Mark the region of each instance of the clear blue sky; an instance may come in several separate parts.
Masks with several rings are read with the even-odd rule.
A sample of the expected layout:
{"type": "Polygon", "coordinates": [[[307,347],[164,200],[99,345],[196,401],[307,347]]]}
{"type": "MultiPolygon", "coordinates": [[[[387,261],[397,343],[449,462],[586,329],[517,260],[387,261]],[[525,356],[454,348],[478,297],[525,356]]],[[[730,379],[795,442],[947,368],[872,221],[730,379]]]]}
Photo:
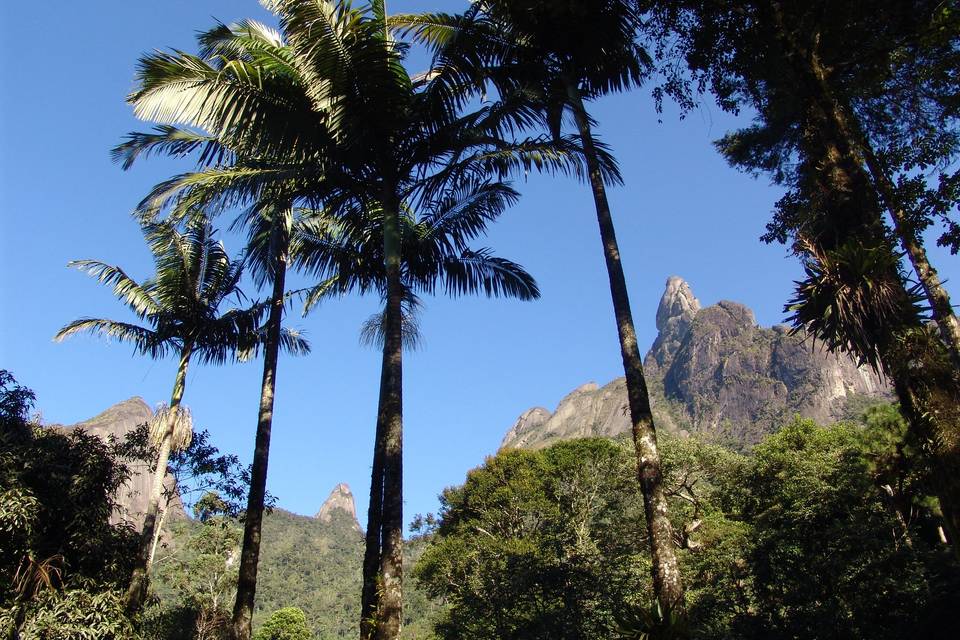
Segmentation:
{"type": "MultiPolygon", "coordinates": [[[[0,364],[36,392],[46,422],[72,423],[92,416],[114,403],[137,394],[152,405],[168,398],[176,363],[132,357],[130,347],[83,336],[55,345],[50,339],[64,323],[80,316],[126,317],[106,287],[65,266],[70,259],[95,258],[123,266],[137,278],[148,277],[151,265],[131,211],[150,186],[187,166],[153,158],[124,173],[107,154],[125,133],[149,126],[135,120],[124,98],[132,86],[135,61],[145,51],[174,47],[194,52],[193,35],[217,21],[268,17],[255,1],[200,0],[61,2],[40,4],[5,2],[0,9],[1,86],[0,110],[0,364]]],[[[421,325],[426,348],[407,356],[405,366],[405,423],[406,517],[436,509],[436,495],[496,450],[502,436],[522,411],[537,405],[553,409],[564,395],[587,380],[603,384],[623,373],[590,192],[575,181],[534,176],[518,186],[524,198],[493,230],[487,245],[526,266],[538,279],[544,298],[534,303],[471,299],[428,299],[421,325]]],[[[612,190],[611,198],[641,344],[644,349],[655,339],[654,313],[668,275],[686,277],[704,305],[728,298],[750,305],[764,326],[778,322],[800,268],[781,246],[765,246],[758,240],[780,191],[728,168],[709,143],[741,123],[708,104],[682,122],[668,109],[659,124],[647,92],[604,99],[592,107],[603,138],[618,156],[628,186],[612,190]]],[[[289,317],[289,323],[304,330],[314,345],[310,357],[281,359],[268,486],[283,508],[313,515],[336,482],[350,483],[364,521],[379,377],[379,355],[358,343],[359,326],[377,307],[377,300],[354,298],[330,303],[309,318],[289,317]]],[[[192,407],[197,426],[211,431],[216,445],[249,461],[252,452],[262,362],[224,367],[195,367],[190,372],[185,402],[192,407]]],[[[456,10],[465,3],[455,1],[391,0],[389,11],[456,10]]],[[[931,247],[931,256],[945,278],[960,278],[957,258],[931,247]]],[[[235,239],[226,238],[231,251],[240,249],[235,239]]]]}

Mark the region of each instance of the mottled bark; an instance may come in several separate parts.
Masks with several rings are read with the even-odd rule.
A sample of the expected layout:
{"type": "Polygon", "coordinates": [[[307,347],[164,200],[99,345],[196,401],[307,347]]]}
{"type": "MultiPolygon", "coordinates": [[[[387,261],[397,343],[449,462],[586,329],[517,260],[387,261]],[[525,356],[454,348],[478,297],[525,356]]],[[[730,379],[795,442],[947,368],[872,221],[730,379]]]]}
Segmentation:
{"type": "Polygon", "coordinates": [[[274,269],[274,278],[268,326],[258,419],[248,501],[245,516],[236,598],[230,628],[231,640],[249,640],[251,635],[265,499],[277,369],[284,301],[284,292],[287,255],[280,255],[274,269]]]}
{"type": "Polygon", "coordinates": [[[384,249],[386,273],[386,305],[384,317],[384,341],[381,403],[378,412],[378,424],[383,426],[383,504],[381,525],[380,584],[380,599],[376,617],[376,628],[374,637],[378,640],[394,640],[399,637],[402,628],[403,582],[402,552],[403,548],[402,377],[402,308],[403,290],[400,267],[400,230],[396,204],[388,201],[384,221],[384,249]]]}
{"type": "Polygon", "coordinates": [[[626,381],[637,467],[637,474],[643,497],[649,539],[651,547],[653,582],[655,594],[664,612],[682,610],[684,606],[684,593],[673,541],[673,532],[668,516],[667,501],[663,491],[661,466],[656,433],[630,306],[620,255],[599,161],[592,135],[590,124],[578,86],[568,81],[567,90],[582,142],[594,198],[618,332],[626,381]]]}
{"type": "Polygon", "coordinates": [[[135,613],[141,609],[145,600],[149,583],[149,573],[153,555],[154,539],[159,527],[158,518],[168,463],[178,410],[184,392],[186,375],[194,345],[188,341],[183,346],[173,389],[171,395],[168,416],[168,422],[159,446],[148,505],[141,533],[135,564],[125,598],[128,612],[135,613]]]}

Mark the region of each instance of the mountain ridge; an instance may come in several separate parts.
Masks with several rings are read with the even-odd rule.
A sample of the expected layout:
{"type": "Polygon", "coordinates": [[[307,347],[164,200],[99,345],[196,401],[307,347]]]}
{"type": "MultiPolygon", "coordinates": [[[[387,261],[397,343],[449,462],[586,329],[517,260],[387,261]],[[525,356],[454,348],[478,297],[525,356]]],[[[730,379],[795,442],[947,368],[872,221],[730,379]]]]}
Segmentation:
{"type": "MultiPolygon", "coordinates": [[[[683,436],[695,433],[745,449],[797,414],[824,423],[846,417],[850,405],[860,406],[864,400],[881,402],[892,398],[888,386],[869,369],[858,367],[849,357],[827,353],[802,332],[794,333],[784,324],[760,328],[751,309],[727,299],[703,308],[688,282],[677,276],[669,277],[655,315],[658,334],[643,361],[655,420],[661,430],[683,436]]],[[[600,387],[591,381],[567,394],[552,412],[541,406],[523,412],[504,436],[500,448],[539,448],[561,439],[592,436],[615,437],[630,431],[625,379],[621,376],[600,387]]]]}

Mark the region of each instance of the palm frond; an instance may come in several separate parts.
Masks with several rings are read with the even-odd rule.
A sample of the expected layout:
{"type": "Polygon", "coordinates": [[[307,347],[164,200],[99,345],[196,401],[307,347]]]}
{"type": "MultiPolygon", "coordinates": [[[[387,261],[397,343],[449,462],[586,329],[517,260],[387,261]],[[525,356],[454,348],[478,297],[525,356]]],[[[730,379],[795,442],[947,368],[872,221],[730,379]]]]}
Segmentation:
{"type": "MultiPolygon", "coordinates": [[[[402,312],[401,319],[401,340],[404,351],[417,351],[423,347],[423,338],[419,325],[419,315],[405,308],[402,312]]],[[[384,320],[384,312],[371,315],[361,326],[359,340],[361,345],[382,349],[385,343],[384,320]]]]}
{"type": "Polygon", "coordinates": [[[492,256],[488,250],[481,249],[474,251],[466,251],[458,257],[450,257],[444,260],[441,265],[446,294],[455,296],[482,292],[489,297],[511,297],[523,300],[532,300],[540,297],[540,291],[533,277],[519,265],[509,260],[492,256]]]}
{"type": "Polygon", "coordinates": [[[154,284],[148,281],[142,284],[137,282],[125,273],[122,268],[94,260],[78,260],[69,262],[68,266],[85,272],[104,284],[112,286],[115,295],[135,312],[137,316],[142,319],[149,314],[157,313],[159,309],[158,304],[154,297],[154,284]]]}
{"type": "Polygon", "coordinates": [[[193,423],[192,414],[188,407],[180,405],[173,409],[165,404],[160,404],[150,422],[149,436],[151,443],[158,448],[164,440],[169,437],[171,454],[188,448],[193,438],[193,423]]]}
{"type": "Polygon", "coordinates": [[[198,166],[202,167],[232,163],[234,156],[233,151],[226,146],[221,138],[169,125],[161,125],[153,128],[153,133],[131,132],[126,137],[126,141],[115,147],[111,152],[111,157],[115,162],[119,162],[124,170],[129,169],[137,159],[155,154],[162,154],[174,157],[186,157],[199,149],[198,166]]]}
{"type": "Polygon", "coordinates": [[[922,325],[920,303],[922,299],[917,286],[904,296],[898,257],[884,247],[867,247],[854,239],[831,251],[816,251],[808,244],[811,254],[807,256],[805,265],[806,279],[796,283],[796,292],[785,308],[792,313],[788,318],[798,330],[802,329],[824,344],[830,352],[848,352],[879,373],[883,371],[882,355],[885,345],[878,344],[878,337],[889,334],[892,327],[911,327],[922,325]]]}
{"type": "Polygon", "coordinates": [[[100,335],[123,342],[133,344],[136,351],[152,358],[160,358],[165,356],[171,347],[178,346],[174,340],[168,339],[149,329],[128,323],[96,318],[81,318],[66,325],[55,335],[54,340],[59,342],[72,335],[85,332],[100,335]]]}
{"type": "Polygon", "coordinates": [[[487,181],[479,184],[474,180],[468,180],[455,186],[446,194],[434,203],[434,209],[427,214],[419,225],[423,228],[420,240],[447,242],[458,250],[466,248],[468,242],[482,234],[488,225],[502,215],[507,208],[518,201],[520,194],[507,183],[487,181]]]}
{"type": "Polygon", "coordinates": [[[342,294],[342,280],[339,274],[334,276],[323,281],[312,287],[307,288],[303,293],[303,302],[302,315],[306,316],[322,301],[333,296],[342,294]]]}

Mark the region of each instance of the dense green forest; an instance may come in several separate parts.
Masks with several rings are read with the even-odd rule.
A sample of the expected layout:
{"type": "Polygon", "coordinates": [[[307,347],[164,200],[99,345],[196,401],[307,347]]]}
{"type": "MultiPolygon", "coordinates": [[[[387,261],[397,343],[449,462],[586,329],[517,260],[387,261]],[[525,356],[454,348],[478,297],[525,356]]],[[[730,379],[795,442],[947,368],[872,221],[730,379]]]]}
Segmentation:
{"type": "Polygon", "coordinates": [[[71,263],[110,289],[136,321],[85,317],[65,324],[56,340],[87,332],[126,343],[141,357],[177,359],[169,401],[135,437],[101,440],[81,432],[43,428],[32,420],[33,394],[8,372],[0,372],[0,632],[11,638],[229,638],[233,640],[353,636],[378,640],[435,634],[444,638],[889,638],[951,634],[960,592],[960,327],[950,297],[923,244],[931,238],[955,254],[960,248],[960,128],[960,6],[944,0],[703,0],[477,0],[457,14],[390,15],[383,0],[263,0],[276,26],[250,20],[201,26],[194,49],[162,51],[145,41],[127,103],[150,130],[131,132],[112,151],[124,170],[160,155],[189,167],[154,186],[134,211],[156,271],[139,281],[119,266],[89,259],[71,263]],[[867,411],[860,424],[821,426],[797,419],[742,454],[699,440],[666,437],[655,421],[607,189],[632,182],[619,168],[613,148],[597,137],[597,101],[627,91],[637,100],[672,101],[686,114],[704,100],[753,119],[714,144],[733,168],[769,179],[784,190],[762,240],[785,245],[803,268],[791,299],[783,301],[791,324],[831,352],[846,354],[890,383],[897,405],[867,411]],[[417,519],[423,538],[404,541],[404,352],[416,345],[423,295],[482,296],[532,302],[542,295],[533,274],[479,242],[521,195],[514,181],[531,172],[581,180],[592,196],[624,372],[630,430],[625,442],[563,441],[541,451],[506,450],[443,494],[441,513],[417,519]],[[311,345],[283,322],[293,306],[306,313],[341,296],[372,294],[382,305],[363,333],[382,353],[365,533],[325,530],[276,510],[266,490],[277,376],[287,355],[306,356],[311,345]],[[194,368],[257,359],[263,364],[251,466],[244,469],[197,446],[187,403],[194,368]],[[162,529],[173,497],[165,478],[180,465],[214,479],[164,546],[162,529]],[[133,460],[153,468],[142,526],[118,525],[111,516],[133,460]],[[232,258],[214,225],[241,232],[246,245],[232,258]],[[413,74],[407,67],[411,50],[429,56],[429,72],[413,74]],[[265,297],[255,301],[237,294],[244,277],[265,297]]]}
{"type": "MultiPolygon", "coordinates": [[[[929,470],[895,406],[870,407],[859,419],[822,427],[800,417],[743,454],[696,438],[662,437],[665,490],[686,591],[687,618],[672,621],[668,632],[694,638],[843,637],[902,638],[916,633],[933,636],[953,625],[952,611],[960,604],[960,568],[944,540],[941,512],[931,492],[929,470]]],[[[657,622],[642,504],[633,478],[630,442],[622,438],[565,440],[539,450],[505,449],[469,474],[464,484],[443,491],[440,514],[416,517],[404,562],[414,581],[407,591],[403,638],[636,637],[657,622]]],[[[217,504],[198,501],[193,518],[174,521],[154,563],[154,598],[139,618],[127,619],[120,598],[136,532],[110,525],[111,494],[126,472],[122,461],[145,453],[135,442],[106,443],[80,432],[56,433],[26,421],[30,393],[7,375],[2,392],[5,431],[3,532],[10,546],[1,569],[11,579],[3,621],[8,625],[20,618],[24,637],[141,637],[145,639],[218,638],[236,588],[235,564],[243,526],[217,504]],[[34,461],[24,469],[17,459],[34,461]]],[[[272,615],[291,607],[302,616],[307,638],[352,638],[357,632],[363,537],[351,515],[337,510],[328,522],[275,509],[266,515],[255,624],[268,639],[272,615]]]]}

